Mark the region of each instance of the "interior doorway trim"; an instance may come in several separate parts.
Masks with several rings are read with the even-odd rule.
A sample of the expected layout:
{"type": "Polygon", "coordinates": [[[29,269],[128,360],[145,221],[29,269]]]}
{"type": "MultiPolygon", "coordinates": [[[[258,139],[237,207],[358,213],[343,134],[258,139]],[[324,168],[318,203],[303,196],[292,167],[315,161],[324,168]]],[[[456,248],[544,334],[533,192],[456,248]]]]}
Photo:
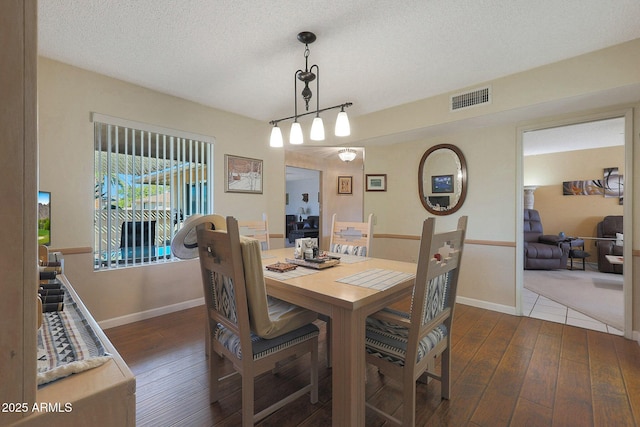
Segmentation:
{"type": "MultiPolygon", "coordinates": [[[[524,172],[523,137],[525,132],[578,124],[621,117],[625,118],[625,159],[624,200],[623,215],[624,219],[623,232],[627,241],[633,242],[633,229],[632,225],[633,211],[633,122],[633,107],[619,109],[615,109],[546,122],[538,122],[517,127],[516,154],[516,268],[515,276],[516,280],[516,315],[523,315],[522,293],[524,280],[524,263],[523,259],[524,245],[523,229],[524,213],[524,172]]],[[[633,261],[625,264],[623,283],[624,309],[624,338],[633,339],[633,261]]],[[[629,260],[633,259],[632,244],[626,244],[624,248],[624,257],[629,260]]]]}
{"type": "MultiPolygon", "coordinates": [[[[309,189],[310,193],[307,193],[308,200],[304,203],[315,203],[312,201],[316,200],[318,208],[318,211],[317,215],[319,220],[318,227],[318,242],[321,246],[323,231],[323,170],[307,165],[302,166],[294,164],[285,163],[285,189],[287,204],[294,201],[296,196],[300,196],[297,194],[289,194],[289,184],[296,181],[289,179],[289,173],[290,169],[294,169],[304,171],[303,174],[309,177],[317,178],[317,188],[309,189]]],[[[285,228],[284,239],[284,246],[287,247],[289,245],[287,233],[285,228]]],[[[285,214],[286,216],[287,208],[285,204],[285,214]]]]}

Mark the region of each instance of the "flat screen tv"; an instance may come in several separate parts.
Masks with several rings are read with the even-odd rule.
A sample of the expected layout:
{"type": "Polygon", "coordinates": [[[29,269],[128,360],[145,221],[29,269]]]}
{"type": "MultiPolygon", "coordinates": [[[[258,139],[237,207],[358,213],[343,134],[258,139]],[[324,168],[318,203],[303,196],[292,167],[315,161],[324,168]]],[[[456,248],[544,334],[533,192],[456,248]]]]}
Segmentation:
{"type": "Polygon", "coordinates": [[[437,175],[432,177],[432,193],[453,193],[453,175],[437,175]]]}
{"type": "Polygon", "coordinates": [[[51,192],[39,191],[38,194],[38,244],[49,246],[51,242],[51,192]]]}

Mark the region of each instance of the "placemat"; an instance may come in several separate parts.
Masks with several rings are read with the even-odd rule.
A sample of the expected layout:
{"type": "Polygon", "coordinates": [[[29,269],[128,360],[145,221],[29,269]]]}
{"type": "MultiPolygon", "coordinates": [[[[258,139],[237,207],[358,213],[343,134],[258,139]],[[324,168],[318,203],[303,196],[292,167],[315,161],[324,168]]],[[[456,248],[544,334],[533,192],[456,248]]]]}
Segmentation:
{"type": "Polygon", "coordinates": [[[283,272],[282,273],[268,270],[264,267],[263,268],[264,276],[266,277],[283,280],[299,277],[319,272],[320,270],[299,267],[294,270],[283,272]]]}
{"type": "Polygon", "coordinates": [[[383,269],[370,269],[337,280],[335,281],[342,283],[379,290],[384,290],[389,288],[410,278],[414,278],[415,274],[383,269]]]}

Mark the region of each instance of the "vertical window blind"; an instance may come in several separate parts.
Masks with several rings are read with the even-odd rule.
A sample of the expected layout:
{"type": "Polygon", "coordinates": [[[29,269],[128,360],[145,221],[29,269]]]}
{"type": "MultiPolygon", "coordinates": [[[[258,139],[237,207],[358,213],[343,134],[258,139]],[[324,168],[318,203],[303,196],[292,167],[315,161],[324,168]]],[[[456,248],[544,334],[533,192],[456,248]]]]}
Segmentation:
{"type": "Polygon", "coordinates": [[[101,270],[172,261],[170,245],[174,235],[189,215],[213,213],[213,138],[136,123],[94,113],[92,120],[94,124],[94,145],[95,197],[94,224],[95,233],[94,246],[94,270],[101,270]]]}

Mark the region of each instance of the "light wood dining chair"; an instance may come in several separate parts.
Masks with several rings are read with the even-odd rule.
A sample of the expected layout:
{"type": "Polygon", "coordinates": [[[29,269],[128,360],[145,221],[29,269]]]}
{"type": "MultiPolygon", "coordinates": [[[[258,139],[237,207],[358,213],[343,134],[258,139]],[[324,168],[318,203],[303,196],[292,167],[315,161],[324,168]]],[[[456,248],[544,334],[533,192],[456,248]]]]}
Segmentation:
{"type": "Polygon", "coordinates": [[[238,221],[239,230],[241,235],[254,238],[260,241],[262,250],[270,250],[269,232],[268,223],[266,212],[265,214],[264,212],[262,220],[244,220],[238,221]]]}
{"type": "MultiPolygon", "coordinates": [[[[329,252],[341,254],[361,256],[365,257],[370,255],[370,251],[372,235],[372,222],[373,214],[369,214],[367,222],[337,221],[337,216],[334,212],[332,216],[332,223],[329,248],[329,252]]],[[[326,322],[326,334],[327,366],[331,366],[331,321],[329,316],[319,314],[318,318],[326,322]]]]}
{"type": "Polygon", "coordinates": [[[372,220],[373,214],[369,214],[367,222],[359,222],[337,221],[335,212],[332,217],[332,223],[329,248],[330,252],[353,255],[366,256],[370,256],[370,250],[372,235],[372,220]]]}
{"type": "Polygon", "coordinates": [[[396,425],[415,426],[416,390],[417,379],[426,380],[428,376],[441,381],[441,395],[445,400],[450,398],[451,330],[460,266],[468,218],[464,216],[459,219],[457,229],[454,231],[434,234],[435,218],[430,218],[424,221],[416,276],[410,312],[406,313],[386,308],[368,317],[366,321],[366,361],[377,366],[380,373],[401,383],[402,387],[402,420],[398,419],[367,402],[366,406],[396,425]],[[435,372],[435,357],[441,356],[440,373],[435,372]]]}
{"type": "Polygon", "coordinates": [[[259,244],[258,240],[240,237],[237,220],[227,216],[226,230],[214,230],[206,223],[197,226],[198,249],[210,332],[209,366],[210,398],[211,404],[219,400],[219,382],[225,379],[220,377],[223,358],[229,360],[242,378],[242,426],[250,426],[308,392],[312,403],[318,403],[318,327],[311,322],[317,317],[315,313],[266,296],[259,244]],[[254,410],[254,378],[275,368],[278,362],[307,354],[311,356],[310,383],[256,414],[254,410]]]}

